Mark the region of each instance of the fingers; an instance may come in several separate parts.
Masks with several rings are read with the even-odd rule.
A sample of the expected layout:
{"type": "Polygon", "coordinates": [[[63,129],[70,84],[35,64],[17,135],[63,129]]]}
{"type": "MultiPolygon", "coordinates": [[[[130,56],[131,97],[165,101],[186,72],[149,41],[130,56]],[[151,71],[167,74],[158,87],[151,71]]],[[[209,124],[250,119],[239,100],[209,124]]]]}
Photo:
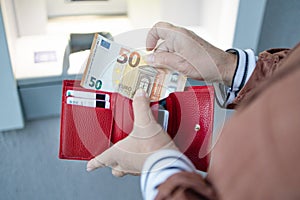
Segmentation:
{"type": "Polygon", "coordinates": [[[184,188],[189,189],[189,191],[193,191],[198,194],[209,199],[216,199],[216,194],[212,187],[208,184],[205,181],[199,174],[188,172],[179,172],[181,173],[174,174],[158,187],[158,191],[159,191],[156,197],[156,200],[169,198],[172,197],[175,192],[179,187],[183,187],[184,188]]]}
{"type": "Polygon", "coordinates": [[[150,107],[150,102],[149,98],[144,90],[140,88],[140,89],[137,90],[133,99],[133,103],[134,119],[135,124],[143,127],[147,125],[153,120],[153,116],[150,107]]]}
{"type": "Polygon", "coordinates": [[[122,177],[129,174],[135,176],[139,176],[140,174],[140,172],[130,172],[122,170],[121,168],[117,166],[118,167],[112,168],[112,175],[116,176],[117,177],[122,177]]]}
{"type": "Polygon", "coordinates": [[[105,151],[101,154],[90,160],[87,164],[86,170],[89,172],[94,170],[98,168],[101,168],[107,166],[112,166],[112,167],[116,165],[116,161],[114,159],[114,153],[113,148],[109,148],[109,149],[105,151]]]}
{"type": "Polygon", "coordinates": [[[111,167],[112,171],[112,175],[116,176],[117,177],[122,177],[128,174],[135,175],[140,175],[140,172],[136,171],[130,171],[129,169],[121,167],[120,158],[119,160],[120,152],[114,150],[119,147],[114,146],[112,147],[101,154],[90,160],[87,164],[87,168],[86,168],[88,172],[92,171],[98,168],[106,167],[107,166],[111,167]]]}
{"type": "Polygon", "coordinates": [[[179,72],[192,78],[196,78],[200,79],[199,74],[195,74],[195,69],[194,64],[190,63],[191,60],[194,60],[197,55],[195,56],[193,51],[189,48],[186,48],[187,42],[191,45],[195,45],[194,40],[191,33],[187,30],[179,27],[174,26],[171,24],[163,22],[158,22],[160,23],[155,24],[153,28],[149,31],[146,42],[147,50],[153,50],[154,48],[154,53],[146,56],[146,62],[150,65],[157,66],[174,70],[179,72]],[[159,39],[165,40],[159,44],[158,43],[159,39]]]}
{"type": "Polygon", "coordinates": [[[111,154],[104,152],[105,153],[101,154],[88,162],[87,167],[87,171],[89,172],[94,170],[98,168],[109,166],[112,168],[112,175],[116,177],[122,177],[128,174],[136,175],[137,174],[133,173],[126,172],[120,168],[120,167],[113,159],[109,159],[108,156],[112,156],[111,154]]]}
{"type": "Polygon", "coordinates": [[[110,157],[114,157],[112,154],[106,151],[88,162],[87,167],[87,171],[89,172],[95,170],[96,168],[100,168],[103,167],[108,166],[112,167],[112,175],[116,176],[117,177],[122,177],[127,174],[126,172],[121,169],[120,168],[118,164],[112,159],[108,158],[110,157]]]}
{"type": "Polygon", "coordinates": [[[160,22],[156,24],[155,24],[148,33],[146,40],[146,47],[148,51],[150,51],[154,49],[159,39],[165,39],[170,33],[171,31],[169,30],[173,28],[176,27],[171,24],[164,22],[160,22]]]}
{"type": "Polygon", "coordinates": [[[114,175],[116,177],[124,177],[122,176],[126,175],[126,173],[120,170],[118,170],[114,168],[112,170],[112,175],[114,175]]]}
{"type": "Polygon", "coordinates": [[[146,60],[147,58],[147,62],[149,65],[158,66],[159,66],[170,69],[180,72],[185,75],[191,76],[189,73],[192,66],[187,60],[176,54],[167,52],[155,52],[155,53],[147,55],[146,60]]]}

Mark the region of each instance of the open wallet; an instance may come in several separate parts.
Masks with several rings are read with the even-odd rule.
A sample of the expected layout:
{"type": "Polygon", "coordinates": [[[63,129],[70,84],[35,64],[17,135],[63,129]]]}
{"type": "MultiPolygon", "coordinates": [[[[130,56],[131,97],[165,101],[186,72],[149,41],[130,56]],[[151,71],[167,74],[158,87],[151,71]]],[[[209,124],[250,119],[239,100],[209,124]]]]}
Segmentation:
{"type": "MultiPolygon", "coordinates": [[[[89,160],[100,154],[114,144],[126,137],[132,131],[134,120],[132,105],[132,100],[114,92],[88,90],[80,86],[80,80],[64,80],[62,92],[62,105],[60,135],[60,141],[59,158],[63,159],[82,160],[89,160]],[[101,95],[102,100],[98,101],[90,106],[76,102],[76,97],[72,98],[73,91],[86,92],[101,95]]],[[[186,88],[185,91],[172,93],[166,98],[158,102],[151,102],[150,107],[163,107],[169,112],[169,116],[167,126],[167,132],[171,137],[182,152],[191,160],[198,170],[207,171],[210,160],[210,152],[213,129],[214,109],[214,90],[212,86],[191,86],[186,88]]],[[[84,103],[89,103],[89,101],[84,101],[84,103]]],[[[153,115],[156,116],[155,110],[153,115]]]]}

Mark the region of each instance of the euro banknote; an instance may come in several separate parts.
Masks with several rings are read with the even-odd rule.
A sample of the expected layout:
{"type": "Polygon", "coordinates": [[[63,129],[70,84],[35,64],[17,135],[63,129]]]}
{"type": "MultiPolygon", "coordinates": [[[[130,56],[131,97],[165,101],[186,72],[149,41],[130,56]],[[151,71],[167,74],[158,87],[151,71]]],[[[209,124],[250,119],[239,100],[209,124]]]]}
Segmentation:
{"type": "Polygon", "coordinates": [[[172,92],[179,91],[183,91],[186,83],[186,77],[178,72],[174,71],[169,68],[161,66],[155,66],[148,65],[145,61],[145,56],[149,53],[142,49],[133,49],[110,40],[100,35],[96,34],[91,48],[90,53],[81,81],[81,86],[88,89],[99,90],[111,92],[117,92],[127,97],[132,99],[137,89],[140,88],[144,89],[150,98],[151,101],[158,101],[168,96],[172,92]]]}

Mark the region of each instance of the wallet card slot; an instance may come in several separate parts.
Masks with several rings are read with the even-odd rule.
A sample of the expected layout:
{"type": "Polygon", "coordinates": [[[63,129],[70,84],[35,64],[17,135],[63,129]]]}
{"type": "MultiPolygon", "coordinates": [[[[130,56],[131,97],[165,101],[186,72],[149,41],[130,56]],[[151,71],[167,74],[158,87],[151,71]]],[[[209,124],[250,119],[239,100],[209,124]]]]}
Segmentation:
{"type": "Polygon", "coordinates": [[[91,98],[93,97],[89,97],[93,94],[97,95],[97,96],[92,98],[105,101],[107,101],[107,97],[103,99],[98,99],[98,96],[107,95],[108,95],[108,100],[111,104],[111,97],[112,93],[104,91],[97,91],[89,90],[82,88],[66,87],[64,87],[62,97],[62,101],[66,101],[66,100],[68,96],[72,96],[71,93],[72,92],[77,93],[81,92],[89,94],[92,94],[87,96],[86,95],[82,96],[78,96],[81,98],[91,98]]]}
{"type": "Polygon", "coordinates": [[[69,159],[88,160],[98,155],[107,149],[110,145],[110,141],[112,126],[113,117],[111,109],[97,108],[93,108],[82,106],[71,105],[64,103],[62,105],[61,127],[60,150],[59,158],[69,159]]]}
{"type": "Polygon", "coordinates": [[[111,108],[113,112],[113,116],[114,120],[112,135],[111,140],[112,144],[113,144],[123,139],[128,136],[132,130],[133,126],[133,121],[134,117],[133,115],[132,100],[123,96],[123,95],[117,93],[113,93],[112,96],[112,106],[111,108]]]}
{"type": "Polygon", "coordinates": [[[111,105],[111,100],[112,92],[110,92],[99,90],[95,91],[97,90],[86,89],[80,86],[80,81],[78,80],[64,80],[63,83],[62,99],[63,103],[64,101],[65,103],[68,96],[67,95],[67,91],[75,91],[86,92],[96,94],[107,94],[109,97],[109,102],[111,105]]]}

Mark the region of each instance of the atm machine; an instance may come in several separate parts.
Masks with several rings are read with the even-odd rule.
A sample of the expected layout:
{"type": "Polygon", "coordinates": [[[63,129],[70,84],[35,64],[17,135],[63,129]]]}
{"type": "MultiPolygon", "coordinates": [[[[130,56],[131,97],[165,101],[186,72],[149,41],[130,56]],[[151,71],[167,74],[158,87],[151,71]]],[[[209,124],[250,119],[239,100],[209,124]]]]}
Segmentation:
{"type": "Polygon", "coordinates": [[[223,49],[229,48],[233,46],[242,48],[246,47],[256,49],[257,42],[263,17],[266,0],[258,1],[233,0],[229,2],[225,0],[212,1],[208,0],[160,0],[146,1],[124,0],[5,0],[0,0],[1,12],[0,31],[1,51],[5,50],[4,54],[0,53],[0,58],[7,61],[5,69],[9,75],[10,80],[3,79],[4,73],[0,66],[0,89],[4,91],[10,91],[13,97],[6,99],[0,99],[0,110],[9,110],[13,113],[11,117],[0,112],[0,131],[10,129],[23,127],[23,121],[60,115],[61,85],[63,79],[81,79],[82,65],[89,52],[80,50],[89,49],[92,39],[92,35],[96,32],[101,32],[108,37],[124,31],[144,27],[151,27],[155,22],[163,20],[191,29],[213,44],[223,49]],[[242,37],[245,33],[245,27],[252,23],[252,29],[247,32],[246,39],[242,37]],[[174,14],[174,10],[179,9],[182,15],[174,14]],[[95,25],[88,26],[91,21],[96,21],[95,25]],[[256,9],[249,10],[249,6],[256,9]],[[249,19],[258,19],[250,22],[249,19]],[[8,101],[10,106],[5,106],[8,101]],[[2,109],[3,105],[7,109],[2,109]],[[6,127],[5,124],[11,124],[6,127]],[[13,86],[3,88],[5,86],[13,86]]]}
{"type": "Polygon", "coordinates": [[[24,120],[29,120],[51,116],[56,116],[60,114],[61,87],[63,79],[80,79],[82,71],[83,64],[88,55],[88,49],[90,48],[93,38],[95,32],[99,32],[107,37],[111,37],[110,33],[104,31],[101,27],[92,27],[87,30],[85,27],[75,29],[74,33],[71,32],[74,28],[67,30],[68,24],[65,30],[61,30],[64,21],[70,21],[74,24],[75,19],[71,19],[67,16],[81,15],[85,18],[94,20],[94,18],[86,16],[92,14],[105,16],[106,14],[123,16],[126,11],[126,0],[95,1],[73,0],[30,0],[26,1],[20,0],[1,0],[1,7],[3,18],[3,34],[0,36],[6,36],[7,45],[14,77],[15,78],[23,113],[24,120]],[[76,65],[71,67],[71,64],[76,65]]]}

